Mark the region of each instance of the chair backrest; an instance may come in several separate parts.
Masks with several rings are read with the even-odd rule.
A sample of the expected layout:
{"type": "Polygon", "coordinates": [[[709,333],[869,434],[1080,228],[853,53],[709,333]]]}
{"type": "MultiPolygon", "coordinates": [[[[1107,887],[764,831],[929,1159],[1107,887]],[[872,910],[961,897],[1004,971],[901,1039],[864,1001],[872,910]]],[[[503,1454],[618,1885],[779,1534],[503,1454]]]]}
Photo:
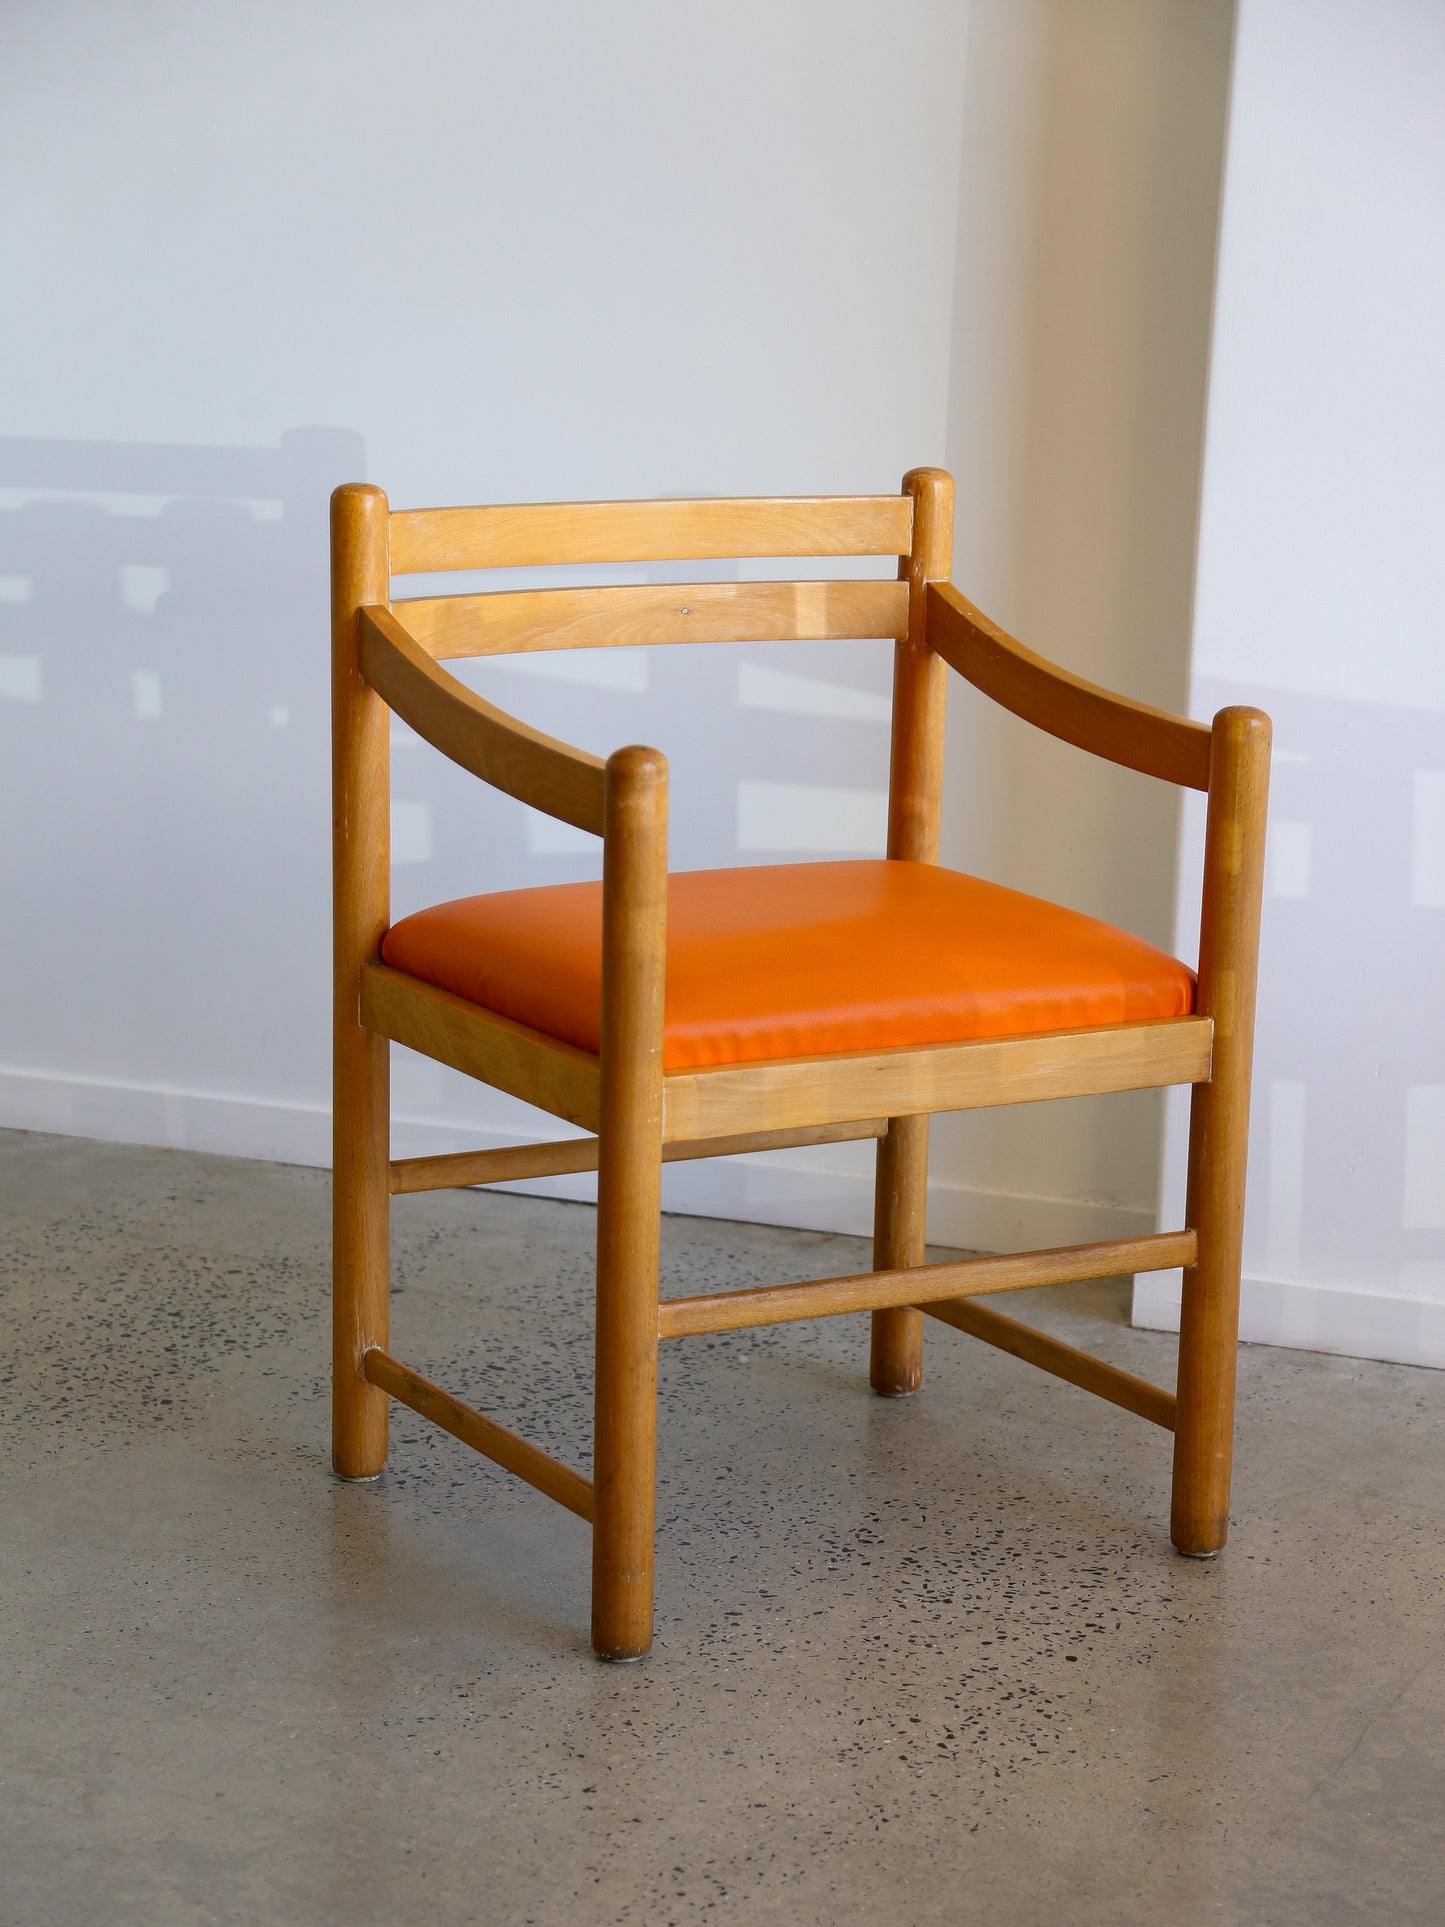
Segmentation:
{"type": "MultiPolygon", "coordinates": [[[[677,500],[522,505],[394,512],[389,519],[392,576],[443,571],[777,557],[909,557],[913,546],[914,498],[904,493],[880,497],[677,500]]],[[[906,582],[876,579],[657,583],[489,591],[477,594],[393,598],[393,611],[423,648],[439,659],[546,650],[689,642],[904,638],[909,620],[906,582]]]]}
{"type": "Polygon", "coordinates": [[[564,649],[684,643],[890,638],[895,642],[888,854],[936,861],[941,797],[944,664],[923,645],[924,585],[951,572],[953,483],[942,469],[911,470],[895,496],[750,498],[512,505],[391,511],[378,490],[346,489],[353,511],[367,509],[356,525],[363,550],[339,569],[357,585],[350,592],[334,581],[348,621],[351,609],[385,600],[408,637],[433,660],[564,649]],[[440,572],[787,557],[897,557],[895,577],[620,584],[497,590],[450,595],[395,596],[393,578],[440,572]]]}

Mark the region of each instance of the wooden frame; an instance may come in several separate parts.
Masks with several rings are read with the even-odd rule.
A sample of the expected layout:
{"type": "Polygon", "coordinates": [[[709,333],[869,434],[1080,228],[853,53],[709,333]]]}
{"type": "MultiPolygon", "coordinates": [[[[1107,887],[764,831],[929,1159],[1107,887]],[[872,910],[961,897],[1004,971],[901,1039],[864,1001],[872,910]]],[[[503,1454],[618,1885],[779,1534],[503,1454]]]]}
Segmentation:
{"type": "Polygon", "coordinates": [[[564,649],[729,641],[818,640],[905,636],[908,630],[907,586],[890,580],[825,580],[619,585],[400,599],[392,606],[410,639],[432,657],[451,658],[564,649]]]}
{"type": "Polygon", "coordinates": [[[606,1659],[640,1658],[651,1642],[657,1350],[662,1338],[862,1310],[872,1312],[871,1383],[881,1395],[904,1396],[921,1383],[924,1312],[1164,1427],[1174,1433],[1172,1540],[1183,1553],[1210,1556],[1227,1536],[1246,1134],[1270,728],[1260,711],[1228,708],[1207,728],[1099,689],[1036,655],[991,623],[950,584],[953,489],[944,471],[917,469],[897,496],[484,507],[391,512],[380,489],[351,484],[336,491],[332,509],[335,991],[334,1467],[346,1479],[376,1478],[386,1465],[388,1401],[399,1399],[569,1508],[593,1527],[593,1648],[606,1659]],[[1196,1014],[1168,1021],[664,1074],[662,1061],[668,771],[658,751],[629,747],[603,762],[505,715],[439,667],[441,658],[557,647],[885,636],[895,640],[888,856],[938,861],[945,684],[949,668],[1016,715],[1089,753],[1209,796],[1196,1014]],[[483,782],[603,839],[602,1041],[595,1057],[389,968],[379,954],[389,919],[388,710],[483,782]],[[589,1480],[433,1384],[388,1352],[388,1214],[392,1195],[596,1168],[599,1181],[594,1465],[589,1480]],[[932,1266],[924,1264],[928,1119],[932,1112],[1177,1083],[1193,1085],[1186,1227],[1150,1237],[932,1266]],[[871,1137],[878,1142],[873,1270],[860,1276],[663,1301],[658,1298],[659,1179],[663,1162],[871,1137]],[[975,1302],[978,1294],[1176,1265],[1185,1277],[1176,1392],[1155,1387],[975,1302]],[[400,1041],[565,1119],[590,1135],[513,1149],[394,1161],[389,1150],[387,1052],[400,1041]],[[690,558],[896,555],[897,579],[625,585],[391,600],[392,575],[449,570],[690,558]]]}

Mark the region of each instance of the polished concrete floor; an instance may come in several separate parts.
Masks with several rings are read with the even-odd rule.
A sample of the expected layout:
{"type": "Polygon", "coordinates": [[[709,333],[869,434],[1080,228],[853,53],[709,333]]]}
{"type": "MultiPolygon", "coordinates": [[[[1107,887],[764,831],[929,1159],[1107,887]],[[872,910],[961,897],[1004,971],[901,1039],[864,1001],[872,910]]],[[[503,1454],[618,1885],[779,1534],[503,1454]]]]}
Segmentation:
{"type": "MultiPolygon", "coordinates": [[[[586,1652],[588,1535],[581,1523],[400,1411],[386,1480],[346,1487],[327,1473],[326,1176],[314,1171],[3,1133],[3,1626],[0,1630],[0,1923],[693,1923],[1380,1923],[1445,1921],[1445,1374],[1256,1348],[1243,1352],[1234,1537],[1218,1562],[1184,1562],[1167,1547],[1168,1439],[1150,1426],[950,1331],[930,1326],[926,1387],[907,1402],[868,1394],[864,1319],[681,1342],[663,1353],[657,1649],[640,1667],[602,1667],[586,1652]]],[[[462,1192],[397,1202],[395,1350],[560,1454],[587,1463],[590,1210],[526,1198],[462,1192]]],[[[673,1218],[665,1228],[669,1290],[858,1269],[857,1240],[673,1218]]],[[[1118,1285],[1034,1298],[1040,1323],[1139,1371],[1167,1379],[1172,1342],[1126,1328],[1118,1285]]]]}

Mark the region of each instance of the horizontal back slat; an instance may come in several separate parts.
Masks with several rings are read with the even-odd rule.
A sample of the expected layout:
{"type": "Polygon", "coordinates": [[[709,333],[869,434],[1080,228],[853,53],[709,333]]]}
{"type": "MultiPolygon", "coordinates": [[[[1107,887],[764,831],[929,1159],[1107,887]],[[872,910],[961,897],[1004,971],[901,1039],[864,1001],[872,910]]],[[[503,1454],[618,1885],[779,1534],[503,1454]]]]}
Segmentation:
{"type": "Polygon", "coordinates": [[[391,568],[394,574],[469,569],[742,557],[903,555],[911,548],[912,498],[899,495],[876,497],[761,498],[511,505],[397,511],[390,516],[391,568]]]}
{"type": "Polygon", "coordinates": [[[392,610],[411,636],[434,658],[455,658],[574,648],[700,642],[812,640],[906,636],[908,616],[908,584],[895,580],[783,581],[573,588],[396,600],[392,610]]]}
{"type": "Polygon", "coordinates": [[[1076,676],[1030,651],[991,622],[949,583],[929,583],[926,604],[926,634],[929,647],[983,693],[1023,719],[1065,741],[1112,762],[1179,785],[1208,790],[1212,733],[1207,727],[1117,695],[1076,676]]]}
{"type": "Polygon", "coordinates": [[[593,834],[602,834],[605,772],[602,761],[531,728],[476,695],[430,659],[386,608],[366,607],[360,611],[359,663],[363,676],[396,714],[450,759],[488,783],[523,802],[593,834]]]}

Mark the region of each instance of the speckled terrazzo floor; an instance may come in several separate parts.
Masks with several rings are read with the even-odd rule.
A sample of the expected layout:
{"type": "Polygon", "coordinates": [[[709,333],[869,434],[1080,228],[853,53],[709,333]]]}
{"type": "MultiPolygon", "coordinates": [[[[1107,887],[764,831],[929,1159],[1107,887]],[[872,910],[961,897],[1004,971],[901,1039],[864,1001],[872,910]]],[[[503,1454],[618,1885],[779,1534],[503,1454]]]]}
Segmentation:
{"type": "MultiPolygon", "coordinates": [[[[1166,1544],[1168,1440],[1152,1428],[956,1334],[930,1326],[926,1388],[908,1402],[868,1394],[864,1319],[681,1342],[663,1352],[658,1647],[642,1667],[604,1668],[586,1655],[587,1529],[401,1411],[390,1475],[376,1487],[340,1486],[326,1472],[325,1174],[23,1134],[0,1134],[3,1241],[0,1923],[620,1922],[1355,1923],[1445,1921],[1445,1374],[1254,1348],[1244,1351],[1234,1540],[1218,1563],[1179,1561],[1166,1544]]],[[[442,1194],[397,1203],[395,1350],[555,1450],[586,1464],[590,1211],[513,1196],[442,1194]]],[[[855,1240],[673,1218],[665,1231],[671,1291],[856,1269],[867,1257],[855,1240]]],[[[1036,1297],[1038,1322],[1150,1375],[1167,1378],[1171,1341],[1124,1327],[1120,1286],[1036,1297]]]]}

